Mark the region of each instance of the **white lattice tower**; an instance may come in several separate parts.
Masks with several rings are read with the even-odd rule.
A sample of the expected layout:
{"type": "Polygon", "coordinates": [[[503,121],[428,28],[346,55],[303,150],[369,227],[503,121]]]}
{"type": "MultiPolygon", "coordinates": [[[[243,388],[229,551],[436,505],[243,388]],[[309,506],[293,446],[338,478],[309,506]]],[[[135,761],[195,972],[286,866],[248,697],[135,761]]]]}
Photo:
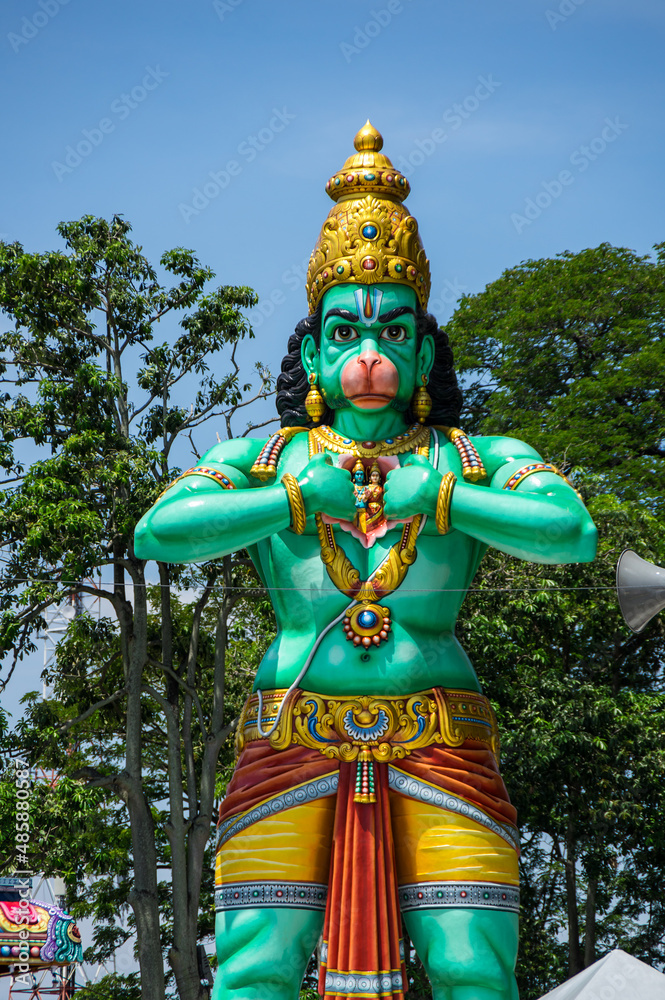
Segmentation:
{"type": "Polygon", "coordinates": [[[78,966],[66,966],[62,967],[51,967],[36,970],[19,977],[11,977],[8,996],[8,1000],[40,1000],[47,997],[53,997],[59,1000],[69,1000],[74,994],[77,988],[76,975],[78,966]]]}
{"type": "MultiPolygon", "coordinates": [[[[43,632],[44,644],[44,670],[54,666],[57,646],[66,633],[72,621],[86,610],[90,613],[100,614],[101,602],[99,598],[92,595],[85,596],[77,591],[71,593],[66,601],[60,604],[51,606],[45,611],[46,627],[43,632]]],[[[100,585],[88,577],[84,582],[89,587],[97,589],[100,585]]],[[[43,699],[48,697],[47,684],[44,680],[43,689],[43,699]]]]}

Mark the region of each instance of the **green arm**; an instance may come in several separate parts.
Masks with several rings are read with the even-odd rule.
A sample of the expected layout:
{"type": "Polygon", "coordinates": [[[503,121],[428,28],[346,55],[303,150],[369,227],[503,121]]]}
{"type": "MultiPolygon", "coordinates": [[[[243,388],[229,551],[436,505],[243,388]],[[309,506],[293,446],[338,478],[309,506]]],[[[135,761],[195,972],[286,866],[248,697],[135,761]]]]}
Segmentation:
{"type": "Polygon", "coordinates": [[[197,562],[219,557],[253,544],[270,534],[287,528],[290,523],[290,509],[284,487],[279,483],[263,488],[252,487],[256,480],[250,481],[249,472],[263,445],[263,440],[247,438],[221,442],[204,455],[197,465],[213,468],[229,479],[235,488],[227,490],[215,480],[205,476],[188,475],[166,491],[140,521],[135,531],[135,551],[139,558],[171,562],[197,562]]]}
{"type": "Polygon", "coordinates": [[[539,455],[523,442],[506,438],[475,439],[475,443],[481,446],[491,480],[489,488],[468,484],[459,479],[454,488],[451,506],[451,526],[485,543],[517,557],[539,563],[591,562],[595,556],[597,541],[597,530],[583,503],[574,490],[564,479],[552,472],[542,471],[527,477],[512,491],[503,488],[517,470],[531,463],[543,461],[539,455]]]}
{"type": "Polygon", "coordinates": [[[135,531],[135,550],[138,558],[172,562],[197,562],[219,557],[249,546],[272,534],[288,528],[290,524],[290,510],[286,492],[281,483],[260,489],[248,489],[247,478],[235,468],[215,463],[215,467],[234,482],[236,489],[223,489],[212,480],[197,476],[189,476],[170,489],[164,497],[142,517],[135,531]]]}
{"type": "MultiPolygon", "coordinates": [[[[187,475],[170,488],[138,524],[135,534],[135,551],[140,558],[174,562],[193,562],[216,558],[252,545],[289,527],[294,513],[284,485],[280,482],[260,488],[251,488],[249,474],[262,443],[249,445],[236,439],[217,446],[198,463],[220,472],[236,488],[223,488],[214,476],[187,475]],[[238,449],[251,448],[247,455],[237,454],[238,449]]],[[[353,488],[349,472],[332,464],[329,456],[320,453],[307,462],[307,441],[302,434],[303,442],[293,441],[290,445],[293,471],[298,471],[298,484],[305,517],[322,510],[331,517],[350,520],[355,512],[353,488]]]]}
{"type": "MultiPolygon", "coordinates": [[[[559,479],[558,482],[548,482],[546,494],[536,492],[510,491],[467,484],[459,481],[454,488],[451,506],[451,523],[452,527],[500,550],[523,559],[539,563],[564,563],[593,561],[596,552],[597,532],[589,514],[572,489],[559,479]]],[[[542,479],[558,480],[552,473],[543,475],[542,479]]]]}

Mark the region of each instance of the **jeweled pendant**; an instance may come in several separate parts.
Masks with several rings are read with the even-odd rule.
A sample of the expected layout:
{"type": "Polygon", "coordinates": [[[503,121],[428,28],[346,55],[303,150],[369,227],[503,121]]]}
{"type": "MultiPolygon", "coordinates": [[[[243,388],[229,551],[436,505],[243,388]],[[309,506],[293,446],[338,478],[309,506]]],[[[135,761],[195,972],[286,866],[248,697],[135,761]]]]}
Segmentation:
{"type": "Polygon", "coordinates": [[[326,403],[318,388],[316,381],[316,375],[312,372],[309,377],[310,388],[305,400],[305,408],[308,415],[312,420],[314,424],[318,424],[326,409],[326,403]]]}
{"type": "Polygon", "coordinates": [[[347,614],[343,621],[343,627],[348,639],[356,645],[361,645],[367,648],[373,645],[378,646],[382,641],[386,641],[391,630],[391,621],[389,608],[369,602],[365,602],[354,607],[347,609],[347,614]]]}
{"type": "Polygon", "coordinates": [[[424,423],[432,408],[432,399],[426,387],[426,377],[423,375],[423,383],[415,392],[412,398],[411,407],[414,415],[421,425],[424,423]]]}

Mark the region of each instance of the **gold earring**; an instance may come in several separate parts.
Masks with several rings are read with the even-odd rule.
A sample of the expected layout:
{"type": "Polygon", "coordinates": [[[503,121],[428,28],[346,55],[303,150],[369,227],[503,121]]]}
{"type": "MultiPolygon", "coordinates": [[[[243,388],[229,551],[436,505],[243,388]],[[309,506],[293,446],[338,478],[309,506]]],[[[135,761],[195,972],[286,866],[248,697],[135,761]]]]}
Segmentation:
{"type": "Polygon", "coordinates": [[[415,392],[412,398],[411,407],[413,413],[419,423],[424,424],[426,419],[432,408],[432,399],[426,387],[429,378],[424,374],[421,376],[422,384],[415,392]]]}
{"type": "Polygon", "coordinates": [[[316,383],[316,374],[312,371],[309,376],[310,387],[305,400],[305,408],[308,415],[314,424],[318,424],[326,409],[326,405],[316,383]]]}

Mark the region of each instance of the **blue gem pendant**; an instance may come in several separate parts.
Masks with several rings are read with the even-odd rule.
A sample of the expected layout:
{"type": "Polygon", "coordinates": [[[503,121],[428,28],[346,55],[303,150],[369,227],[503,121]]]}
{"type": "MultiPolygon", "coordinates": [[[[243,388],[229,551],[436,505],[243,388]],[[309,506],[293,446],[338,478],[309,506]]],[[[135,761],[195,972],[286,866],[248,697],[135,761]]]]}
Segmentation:
{"type": "Polygon", "coordinates": [[[364,602],[356,606],[349,608],[343,622],[343,627],[348,640],[352,641],[356,646],[363,645],[366,649],[373,645],[378,646],[382,641],[386,641],[391,630],[391,621],[389,608],[368,602],[364,602]]]}

